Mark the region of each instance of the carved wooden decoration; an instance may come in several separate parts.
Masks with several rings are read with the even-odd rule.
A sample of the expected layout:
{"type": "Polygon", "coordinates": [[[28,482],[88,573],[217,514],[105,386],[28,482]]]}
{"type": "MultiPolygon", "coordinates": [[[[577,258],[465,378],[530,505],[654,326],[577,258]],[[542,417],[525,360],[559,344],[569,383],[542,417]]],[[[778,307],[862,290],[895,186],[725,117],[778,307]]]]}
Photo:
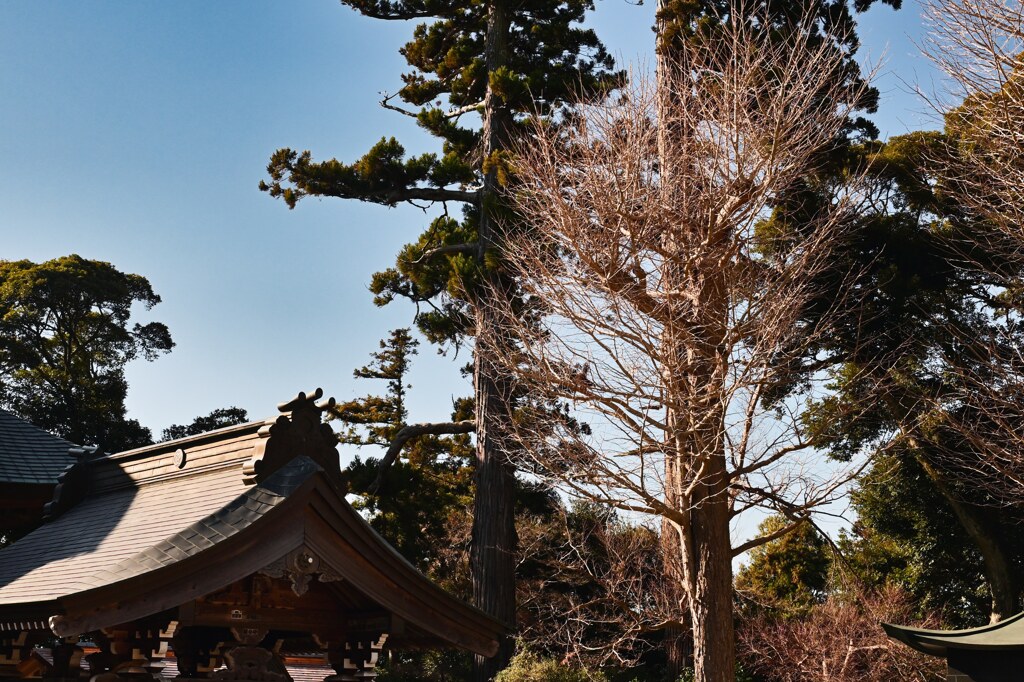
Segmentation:
{"type": "Polygon", "coordinates": [[[375,669],[382,650],[388,638],[388,633],[382,633],[376,637],[364,637],[347,641],[341,649],[329,651],[328,658],[331,665],[335,670],[337,674],[325,678],[325,682],[359,682],[376,679],[377,674],[375,669]]]}
{"type": "Polygon", "coordinates": [[[316,403],[323,395],[322,389],[318,388],[308,395],[302,391],[293,399],[277,407],[283,414],[271,424],[266,425],[259,430],[261,441],[256,445],[253,455],[243,468],[246,483],[252,484],[261,482],[273,473],[297,457],[307,456],[329,473],[340,479],[340,468],[336,436],[330,427],[322,422],[322,413],[334,405],[333,397],[321,403],[316,403]]]}
{"type": "Polygon", "coordinates": [[[178,627],[173,634],[172,645],[179,672],[179,678],[198,678],[220,668],[223,663],[222,653],[223,643],[217,638],[210,638],[210,631],[204,631],[189,627],[178,627]]]}
{"type": "Polygon", "coordinates": [[[69,448],[68,452],[76,461],[65,469],[58,478],[58,483],[54,490],[52,500],[44,506],[43,521],[51,521],[82,500],[88,491],[88,479],[87,468],[89,463],[106,456],[97,446],[69,448]]]}
{"type": "Polygon", "coordinates": [[[276,578],[286,578],[290,580],[292,589],[296,596],[302,596],[308,592],[310,581],[315,574],[321,582],[336,582],[344,579],[320,560],[309,548],[301,548],[259,570],[260,574],[276,578]]]}
{"type": "Polygon", "coordinates": [[[233,681],[269,682],[293,682],[291,677],[272,651],[256,646],[243,645],[228,650],[225,654],[227,661],[227,669],[215,671],[212,675],[214,679],[233,681]]]}
{"type": "Polygon", "coordinates": [[[23,631],[0,639],[0,666],[11,665],[16,665],[22,662],[30,651],[29,636],[29,632],[23,631]]]}

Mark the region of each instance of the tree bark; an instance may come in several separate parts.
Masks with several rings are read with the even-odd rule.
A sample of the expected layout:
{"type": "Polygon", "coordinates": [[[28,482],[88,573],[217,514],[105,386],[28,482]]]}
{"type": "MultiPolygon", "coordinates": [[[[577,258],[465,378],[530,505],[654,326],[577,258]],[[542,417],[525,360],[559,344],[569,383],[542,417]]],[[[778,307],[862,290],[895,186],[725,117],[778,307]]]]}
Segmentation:
{"type": "Polygon", "coordinates": [[[949,487],[943,475],[922,455],[917,455],[917,460],[940,494],[949,505],[961,526],[970,538],[983,557],[985,578],[988,583],[991,595],[990,623],[996,623],[1019,611],[1018,587],[1012,565],[999,540],[999,532],[985,517],[983,513],[959,498],[949,487]]]}
{"type": "MultiPolygon", "coordinates": [[[[728,476],[724,439],[725,417],[720,400],[727,374],[725,369],[728,359],[723,349],[729,302],[724,264],[715,249],[730,237],[717,224],[716,216],[694,216],[693,225],[676,225],[665,233],[665,251],[668,255],[663,275],[665,292],[699,291],[693,306],[669,298],[663,342],[663,378],[670,398],[666,415],[673,447],[667,448],[665,479],[665,503],[690,517],[685,528],[663,523],[662,544],[666,576],[677,583],[688,604],[679,603],[679,612],[688,614],[692,629],[693,663],[696,682],[735,682],[735,654],[728,476]],[[691,254],[685,253],[691,244],[702,244],[706,255],[689,263],[691,254]],[[692,235],[694,229],[705,234],[692,235]]],[[[687,77],[673,57],[672,46],[665,40],[672,18],[668,0],[657,0],[657,63],[658,141],[660,181],[667,206],[676,196],[688,194],[678,186],[688,181],[686,142],[691,133],[673,113],[680,104],[678,87],[687,77]]],[[[666,639],[666,652],[672,679],[676,679],[686,662],[680,640],[666,639]]]]}
{"type": "MultiPolygon", "coordinates": [[[[470,560],[474,603],[478,608],[514,628],[515,622],[515,582],[514,471],[500,436],[500,424],[506,420],[512,405],[509,384],[493,361],[488,345],[502,343],[497,307],[478,299],[474,307],[476,347],[474,353],[474,378],[476,429],[476,491],[470,560]]],[[[483,109],[482,152],[486,172],[480,196],[480,216],[477,260],[483,279],[482,296],[497,296],[507,291],[500,274],[485,263],[487,254],[498,246],[499,236],[495,216],[500,190],[495,156],[508,148],[511,135],[511,116],[505,103],[488,83],[483,109]]],[[[487,72],[492,74],[508,63],[508,38],[511,16],[507,0],[491,0],[489,8],[485,53],[487,72]]],[[[510,637],[499,643],[498,653],[492,658],[474,657],[474,682],[488,682],[507,665],[513,653],[514,643],[510,637]]]]}
{"type": "Polygon", "coordinates": [[[700,682],[735,682],[735,642],[732,603],[733,596],[727,479],[724,454],[715,453],[708,463],[707,481],[700,488],[701,500],[695,500],[691,514],[692,536],[695,569],[693,596],[691,607],[693,623],[695,681],[700,682]]]}

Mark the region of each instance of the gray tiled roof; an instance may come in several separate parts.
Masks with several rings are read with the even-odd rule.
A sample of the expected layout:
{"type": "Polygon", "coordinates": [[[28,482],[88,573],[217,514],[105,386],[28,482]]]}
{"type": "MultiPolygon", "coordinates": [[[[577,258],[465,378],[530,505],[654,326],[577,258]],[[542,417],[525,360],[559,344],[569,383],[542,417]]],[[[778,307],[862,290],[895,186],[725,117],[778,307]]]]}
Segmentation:
{"type": "Polygon", "coordinates": [[[42,484],[53,484],[64,469],[74,462],[67,450],[75,445],[51,434],[5,411],[0,408],[0,482],[42,484]]]}
{"type": "Polygon", "coordinates": [[[0,552],[0,631],[49,629],[59,636],[81,634],[156,613],[190,598],[220,589],[305,547],[317,555],[332,575],[331,581],[344,581],[346,588],[335,593],[341,619],[350,611],[382,610],[403,620],[410,645],[458,646],[482,655],[493,655],[507,626],[456,599],[432,583],[388,545],[345,500],[345,485],[337,469],[334,433],[322,428],[319,390],[308,400],[302,395],[278,408],[291,410],[272,420],[255,422],[108,456],[81,459],[61,481],[49,521],[0,552]]]}
{"type": "Polygon", "coordinates": [[[139,575],[190,557],[241,531],[283,500],[318,468],[307,458],[299,458],[272,475],[262,486],[244,486],[238,467],[221,468],[198,476],[184,477],[130,487],[86,499],[58,519],[43,526],[0,553],[0,604],[51,600],[139,575]]]}

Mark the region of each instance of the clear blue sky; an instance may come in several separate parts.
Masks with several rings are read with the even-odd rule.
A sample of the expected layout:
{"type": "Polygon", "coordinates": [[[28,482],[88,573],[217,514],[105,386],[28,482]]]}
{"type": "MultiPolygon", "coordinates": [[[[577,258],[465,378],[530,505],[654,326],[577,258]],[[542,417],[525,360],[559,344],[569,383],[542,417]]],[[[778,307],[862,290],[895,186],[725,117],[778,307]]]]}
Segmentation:
{"type": "MultiPolygon", "coordinates": [[[[130,365],[129,413],[155,431],[230,404],[246,408],[254,418],[273,415],[274,405],[299,391],[319,386],[340,399],[382,388],[350,377],[392,327],[411,325],[413,310],[400,302],[382,310],[374,307],[366,287],[372,273],[391,265],[397,248],[417,235],[425,220],[416,208],[389,209],[355,202],[307,200],[292,212],[256,189],[270,154],[281,146],[312,150],[316,156],[356,157],[383,135],[396,135],[414,153],[434,149],[403,117],[378,108],[379,92],[397,90],[404,62],[396,50],[408,39],[412,25],[367,20],[334,0],[222,0],[207,2],[5,0],[0,13],[0,258],[40,261],[75,252],[148,277],[165,302],[139,317],[168,323],[178,348],[155,362],[130,365]]],[[[916,6],[897,11],[875,7],[860,23],[864,57],[888,56],[881,82],[883,109],[875,118],[886,135],[924,126],[923,108],[902,86],[930,76],[909,37],[920,34],[916,6]]],[[[456,371],[470,356],[442,358],[424,344],[412,375],[411,420],[447,418],[452,396],[468,394],[470,386],[456,371]]],[[[621,61],[651,64],[653,1],[639,7],[623,0],[598,0],[593,26],[621,61]]]]}

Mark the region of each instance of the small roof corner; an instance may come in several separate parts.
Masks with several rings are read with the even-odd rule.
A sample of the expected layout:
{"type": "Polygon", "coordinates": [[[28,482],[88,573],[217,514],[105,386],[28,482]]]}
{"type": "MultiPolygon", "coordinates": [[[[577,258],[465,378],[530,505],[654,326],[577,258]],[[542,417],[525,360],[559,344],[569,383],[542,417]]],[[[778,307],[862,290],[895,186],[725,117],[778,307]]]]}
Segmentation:
{"type": "Polygon", "coordinates": [[[5,410],[0,409],[0,483],[12,483],[42,485],[53,485],[63,471],[75,461],[68,451],[77,445],[45,431],[5,410]]]}

